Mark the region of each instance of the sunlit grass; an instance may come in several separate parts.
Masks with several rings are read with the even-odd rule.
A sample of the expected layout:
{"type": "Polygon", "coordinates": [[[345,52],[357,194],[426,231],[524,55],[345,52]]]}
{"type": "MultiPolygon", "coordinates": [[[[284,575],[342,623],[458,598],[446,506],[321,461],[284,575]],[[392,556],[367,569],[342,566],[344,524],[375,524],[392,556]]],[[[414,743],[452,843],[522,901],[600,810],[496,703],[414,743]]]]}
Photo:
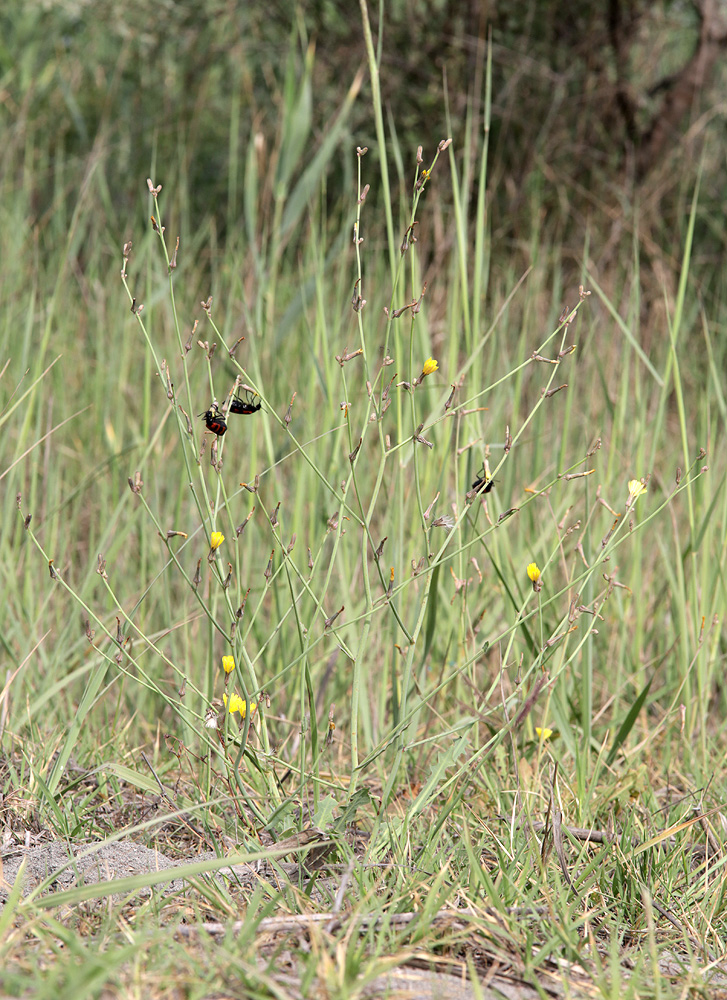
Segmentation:
{"type": "MultiPolygon", "coordinates": [[[[0,708],[3,794],[11,846],[29,830],[71,840],[153,836],[156,825],[183,809],[180,843],[247,855],[313,827],[330,839],[332,873],[317,896],[302,876],[280,889],[206,897],[186,907],[190,924],[244,915],[243,939],[252,947],[270,915],[332,914],[291,959],[291,982],[276,979],[275,948],[233,971],[261,995],[299,995],[314,978],[337,996],[416,953],[481,973],[503,956],[532,981],[572,961],[605,997],[631,962],[637,983],[668,996],[654,953],[665,945],[687,965],[721,960],[724,938],[721,804],[725,791],[723,726],[725,467],[720,451],[726,414],[720,374],[722,316],[703,312],[689,278],[693,228],[687,230],[678,295],[666,301],[667,332],[638,328],[638,257],[626,277],[634,300],[625,310],[605,293],[584,248],[581,282],[565,277],[559,247],[533,244],[527,257],[494,245],[484,211],[489,134],[473,132],[475,171],[462,175],[458,144],[440,135],[423,152],[395,150],[406,180],[401,198],[373,154],[344,141],[346,116],[362,82],[357,76],[342,95],[340,117],[312,150],[307,128],[313,52],[291,58],[276,143],[264,172],[252,152],[245,173],[243,228],[218,247],[213,228],[189,233],[184,183],[168,183],[163,162],[129,184],[134,210],[120,225],[107,211],[101,159],[74,206],[57,205],[55,249],[38,256],[18,225],[2,231],[5,315],[0,351],[5,407],[0,415],[4,677],[0,708]],[[347,205],[326,206],[324,177],[339,156],[356,179],[347,205]],[[227,413],[231,391],[247,385],[260,411],[227,413]],[[163,783],[152,820],[135,796],[156,796],[157,776],[163,783]],[[204,413],[226,419],[225,435],[208,432],[204,413]],[[75,782],[69,765],[94,771],[94,783],[75,782]],[[415,929],[392,918],[416,913],[415,929]]],[[[19,983],[30,953],[11,927],[16,916],[48,947],[67,946],[52,962],[74,983],[87,959],[82,935],[43,916],[44,901],[16,901],[2,913],[2,964],[19,983]]],[[[117,942],[120,924],[83,906],[114,891],[105,884],[64,897],[97,934],[117,942]]],[[[210,961],[223,982],[230,969],[230,932],[220,950],[177,956],[174,975],[198,979],[210,961]]],[[[126,984],[132,976],[132,955],[115,945],[92,979],[126,984]]],[[[151,906],[134,914],[140,932],[166,937],[151,906]]],[[[700,213],[696,182],[690,220],[700,213]]]]}

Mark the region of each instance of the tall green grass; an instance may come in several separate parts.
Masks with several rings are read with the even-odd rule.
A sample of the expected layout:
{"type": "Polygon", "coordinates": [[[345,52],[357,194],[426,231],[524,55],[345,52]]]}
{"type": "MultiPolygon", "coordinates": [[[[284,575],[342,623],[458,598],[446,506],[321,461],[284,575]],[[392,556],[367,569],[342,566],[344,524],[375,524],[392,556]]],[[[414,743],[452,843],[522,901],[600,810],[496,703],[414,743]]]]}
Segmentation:
{"type": "MultiPolygon", "coordinates": [[[[326,135],[312,137],[313,49],[289,55],[275,140],[250,139],[245,164],[231,173],[229,207],[242,205],[242,224],[218,244],[214,205],[203,229],[191,230],[183,165],[151,160],[151,185],[130,177],[133,209],[119,221],[105,196],[105,152],[86,164],[85,184],[71,207],[60,196],[46,223],[56,236],[42,249],[24,223],[32,209],[22,195],[4,198],[0,442],[3,687],[1,713],[4,793],[13,830],[31,821],[63,838],[105,835],[96,792],[81,800],[68,781],[68,763],[96,768],[117,816],[130,787],[151,788],[139,747],[214,844],[231,837],[243,853],[255,850],[261,830],[278,839],[313,825],[330,834],[342,863],[358,864],[349,906],[356,915],[420,908],[424,940],[435,949],[435,913],[462,898],[502,914],[502,949],[520,957],[531,979],[551,960],[581,960],[585,937],[643,933],[647,897],[661,895],[691,925],[678,942],[718,958],[724,926],[721,879],[689,879],[693,806],[706,814],[725,794],[723,712],[725,503],[722,315],[707,315],[689,278],[700,186],[694,177],[678,290],[664,301],[664,327],[640,328],[639,253],[623,267],[616,296],[606,290],[614,276],[593,273],[587,243],[575,284],[557,245],[544,245],[533,192],[533,237],[526,249],[498,246],[488,214],[490,62],[480,53],[480,93],[460,134],[423,138],[421,154],[399,146],[373,87],[377,147],[347,135],[347,118],[363,83],[353,72],[326,135]],[[616,828],[619,840],[596,847],[569,842],[572,881],[531,825],[561,814],[572,827],[616,828]],[[198,417],[240,384],[258,394],[259,413],[227,416],[228,432],[216,441],[198,417]],[[352,178],[347,204],[328,205],[325,176],[339,162],[352,178]],[[668,836],[669,850],[644,868],[631,842],[668,836]],[[245,720],[224,710],[223,694],[246,701],[245,720]],[[533,907],[533,925],[520,926],[508,907],[533,907]],[[471,487],[483,466],[495,488],[474,494],[471,487]],[[637,499],[628,482],[644,478],[648,491],[637,499]],[[542,570],[537,590],[526,573],[532,561],[542,570]],[[398,181],[385,169],[386,136],[398,181]],[[226,676],[221,657],[234,656],[235,670],[226,676]],[[439,370],[421,378],[430,356],[439,370]]],[[[350,942],[340,996],[366,963],[350,942]]],[[[311,902],[301,892],[285,896],[287,910],[303,913],[311,902]]],[[[622,946],[600,954],[614,983],[622,946]]],[[[230,117],[229,149],[237,149],[238,120],[230,117]]],[[[368,34],[369,68],[375,78],[377,55],[368,34]]],[[[404,938],[392,935],[390,954],[403,954],[404,938]]],[[[326,965],[305,959],[311,978],[326,965]]]]}

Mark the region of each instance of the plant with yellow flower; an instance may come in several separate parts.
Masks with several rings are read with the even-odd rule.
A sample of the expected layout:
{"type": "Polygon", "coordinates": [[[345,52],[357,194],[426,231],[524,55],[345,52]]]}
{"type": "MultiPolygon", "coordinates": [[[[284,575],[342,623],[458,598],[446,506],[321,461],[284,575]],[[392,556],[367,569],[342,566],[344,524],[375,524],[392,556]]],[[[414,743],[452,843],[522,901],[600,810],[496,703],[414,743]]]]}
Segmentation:
{"type": "Polygon", "coordinates": [[[630,508],[640,496],[647,492],[647,488],[644,481],[634,479],[628,482],[628,496],[625,507],[630,508]]]}
{"type": "Polygon", "coordinates": [[[439,368],[438,362],[430,356],[425,362],[420,376],[414,380],[414,386],[418,385],[428,376],[436,372],[439,368]]]}
{"type": "MultiPolygon", "coordinates": [[[[223,694],[223,700],[226,707],[230,714],[239,713],[242,719],[245,719],[247,712],[247,702],[237,694],[231,694],[228,699],[227,694],[223,694]]],[[[251,720],[254,715],[257,708],[257,703],[251,701],[250,706],[250,710],[251,720]]]]}

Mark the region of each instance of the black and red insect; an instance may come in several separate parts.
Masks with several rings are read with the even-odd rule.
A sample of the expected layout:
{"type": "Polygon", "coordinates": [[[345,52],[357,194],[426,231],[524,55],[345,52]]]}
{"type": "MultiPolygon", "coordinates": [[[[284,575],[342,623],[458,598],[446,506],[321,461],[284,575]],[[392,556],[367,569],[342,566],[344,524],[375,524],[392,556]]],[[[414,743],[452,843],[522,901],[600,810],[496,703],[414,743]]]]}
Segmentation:
{"type": "Polygon", "coordinates": [[[472,484],[471,491],[473,494],[484,493],[488,493],[494,488],[495,480],[489,477],[484,467],[483,467],[472,484]]]}
{"type": "Polygon", "coordinates": [[[490,477],[490,471],[483,466],[481,472],[477,472],[477,477],[472,484],[472,488],[467,495],[467,499],[470,501],[474,500],[478,493],[489,493],[495,484],[495,480],[490,477]]]}
{"type": "Polygon", "coordinates": [[[251,414],[260,410],[262,406],[260,402],[255,402],[256,397],[246,390],[244,398],[239,395],[235,395],[232,399],[229,406],[229,412],[239,414],[251,414]]]}
{"type": "Polygon", "coordinates": [[[212,407],[200,415],[205,422],[207,429],[218,436],[224,435],[227,429],[227,424],[224,415],[218,408],[215,402],[212,407]]]}

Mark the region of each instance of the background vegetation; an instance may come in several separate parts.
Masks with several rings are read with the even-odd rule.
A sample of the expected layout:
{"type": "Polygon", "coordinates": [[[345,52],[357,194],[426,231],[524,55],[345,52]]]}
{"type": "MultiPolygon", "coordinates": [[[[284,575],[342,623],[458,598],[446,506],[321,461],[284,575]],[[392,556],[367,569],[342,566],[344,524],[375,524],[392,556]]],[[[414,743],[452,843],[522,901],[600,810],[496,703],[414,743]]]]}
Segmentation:
{"type": "Polygon", "coordinates": [[[458,4],[384,5],[355,25],[343,3],[258,7],[217,2],[155,6],[131,3],[6,4],[0,17],[3,136],[0,210],[2,579],[0,725],[4,849],[50,840],[137,839],[189,857],[205,847],[248,859],[307,831],[326,836],[326,857],[308,857],[310,876],[239,892],[208,883],[201,903],[164,899],[102,911],[87,900],[114,892],[106,885],[71,890],[50,917],[47,897],[15,899],[0,912],[0,982],[8,995],[127,995],[131,982],[178,995],[351,996],[382,989],[378,976],[406,962],[468,974],[476,997],[496,972],[553,992],[564,975],[589,995],[673,996],[704,988],[724,957],[725,637],[725,420],[724,188],[721,36],[712,5],[622,3],[565,13],[557,2],[516,5],[517,13],[458,4]],[[259,393],[260,412],[229,416],[227,434],[214,443],[198,416],[240,383],[259,393]],[[676,127],[668,111],[686,92],[690,59],[702,52],[702,86],[676,127]],[[173,935],[181,920],[223,924],[215,942],[173,935]],[[233,693],[258,707],[243,720],[222,707],[233,693]],[[262,923],[273,913],[291,918],[300,940],[262,923]],[[473,496],[470,488],[486,462],[495,488],[473,496]],[[139,941],[166,946],[139,965],[139,941]],[[535,561],[542,572],[537,591],[525,571],[535,561]],[[430,356],[439,368],[416,384],[430,356]]]}

